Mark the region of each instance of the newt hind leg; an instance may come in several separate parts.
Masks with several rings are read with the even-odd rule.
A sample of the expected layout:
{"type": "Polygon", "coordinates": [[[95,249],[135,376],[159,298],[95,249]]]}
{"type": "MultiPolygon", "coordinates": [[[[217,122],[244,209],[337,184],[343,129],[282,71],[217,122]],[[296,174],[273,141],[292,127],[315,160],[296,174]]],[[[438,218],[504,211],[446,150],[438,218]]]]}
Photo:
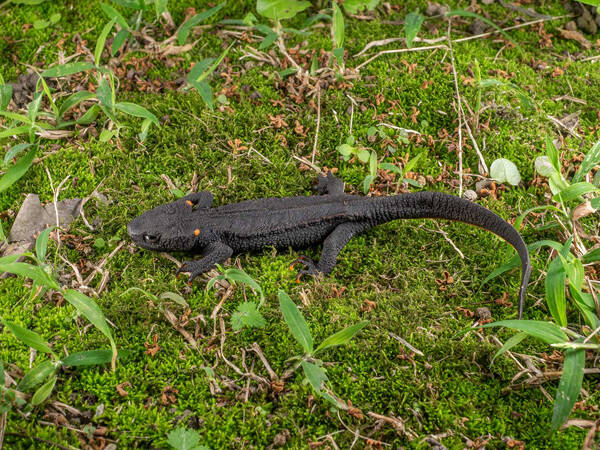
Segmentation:
{"type": "Polygon", "coordinates": [[[320,259],[317,264],[309,257],[302,255],[295,260],[290,267],[291,270],[295,264],[302,264],[305,268],[298,271],[296,281],[297,283],[303,275],[308,275],[317,276],[322,273],[326,275],[332,271],[336,264],[337,258],[340,252],[353,236],[371,227],[371,224],[364,222],[347,222],[339,225],[328,235],[324,241],[320,259]]]}

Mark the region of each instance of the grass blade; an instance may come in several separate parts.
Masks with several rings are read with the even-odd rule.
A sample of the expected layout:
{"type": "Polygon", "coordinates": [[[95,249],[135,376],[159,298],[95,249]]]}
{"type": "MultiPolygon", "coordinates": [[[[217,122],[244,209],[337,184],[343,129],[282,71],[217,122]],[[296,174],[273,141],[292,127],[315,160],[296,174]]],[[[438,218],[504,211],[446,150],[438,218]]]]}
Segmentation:
{"type": "Polygon", "coordinates": [[[529,320],[506,320],[483,325],[482,327],[487,328],[501,326],[522,331],[549,344],[568,342],[568,337],[559,326],[552,322],[548,322],[529,320]]]}
{"type": "Polygon", "coordinates": [[[65,113],[71,108],[84,101],[97,97],[94,93],[87,91],[80,91],[71,95],[63,102],[58,111],[58,119],[62,118],[65,113]]]}
{"type": "Polygon", "coordinates": [[[100,60],[103,49],[107,38],[112,28],[115,24],[117,20],[117,17],[113,17],[103,28],[97,40],[95,49],[94,54],[94,59],[96,66],[100,66],[100,60]]]}
{"type": "Polygon", "coordinates": [[[88,70],[94,68],[94,64],[87,62],[77,62],[73,63],[69,63],[53,67],[44,71],[41,75],[44,77],[61,77],[70,75],[88,70]]]}
{"type": "Polygon", "coordinates": [[[182,24],[177,31],[177,37],[178,45],[182,46],[186,41],[192,28],[198,24],[206,20],[215,14],[221,9],[225,6],[225,2],[224,2],[217,5],[194,16],[182,24]]]}
{"type": "Polygon", "coordinates": [[[512,337],[506,341],[502,347],[496,352],[492,359],[491,364],[493,364],[494,360],[501,355],[512,348],[520,343],[525,337],[529,336],[529,334],[525,332],[520,332],[512,337]]]}
{"type": "Polygon", "coordinates": [[[36,240],[35,246],[37,259],[41,262],[45,261],[47,248],[50,233],[53,231],[54,227],[49,227],[44,230],[40,232],[36,240]]]}
{"type": "Polygon", "coordinates": [[[69,289],[64,292],[64,298],[70,303],[110,340],[112,352],[112,357],[111,366],[114,371],[115,365],[117,354],[116,344],[112,335],[112,333],[102,311],[96,302],[87,296],[75,290],[69,289]]]}
{"type": "Polygon", "coordinates": [[[2,322],[6,328],[14,334],[16,338],[28,346],[40,352],[47,353],[54,355],[54,353],[50,347],[46,342],[39,334],[35,332],[25,328],[13,322],[2,320],[2,322]]]}
{"type": "Polygon", "coordinates": [[[57,380],[57,376],[53,376],[36,391],[32,397],[31,402],[32,406],[36,406],[42,403],[49,397],[53,390],[55,386],[57,380]]]}
{"type": "Polygon", "coordinates": [[[29,143],[21,143],[23,144],[19,144],[15,145],[8,150],[7,151],[5,155],[3,163],[4,163],[4,166],[7,166],[13,158],[17,157],[22,151],[30,147],[35,144],[29,143]]]}
{"type": "Polygon", "coordinates": [[[25,375],[17,385],[17,389],[20,391],[27,391],[43,382],[57,370],[57,366],[54,362],[50,360],[46,360],[29,371],[25,375]]]}
{"type": "Polygon", "coordinates": [[[523,50],[519,44],[513,40],[511,38],[508,34],[492,21],[476,13],[460,9],[456,9],[448,12],[446,14],[447,17],[456,16],[466,17],[470,17],[478,19],[490,26],[500,33],[516,47],[522,55],[523,50]]]}
{"type": "Polygon", "coordinates": [[[0,272],[6,272],[15,274],[23,277],[32,279],[34,282],[51,289],[58,289],[59,287],[58,283],[43,269],[41,267],[21,262],[13,262],[11,263],[0,263],[0,272]]]}
{"type": "Polygon", "coordinates": [[[553,200],[559,202],[566,202],[577,198],[587,193],[594,192],[599,192],[598,188],[591,184],[586,182],[579,182],[569,186],[553,196],[553,200]]]}
{"type": "Polygon", "coordinates": [[[370,322],[368,321],[364,321],[346,328],[332,335],[327,338],[319,345],[315,351],[315,354],[322,350],[335,346],[346,344],[348,342],[370,322]]]}
{"type": "Polygon", "coordinates": [[[333,40],[335,48],[339,48],[343,47],[344,39],[344,18],[341,10],[337,3],[332,2],[333,8],[333,17],[332,21],[333,29],[333,40]]]}
{"type": "Polygon", "coordinates": [[[116,21],[122,29],[129,30],[129,25],[124,17],[116,10],[111,6],[107,4],[103,3],[99,5],[103,11],[109,19],[116,18],[116,21]]]}
{"type": "Polygon", "coordinates": [[[119,102],[114,105],[116,109],[127,114],[147,119],[154,123],[157,127],[161,127],[157,117],[145,108],[137,104],[128,102],[119,102]]]}
{"type": "Polygon", "coordinates": [[[4,191],[10,187],[24,175],[32,164],[35,156],[37,152],[37,145],[32,149],[16,163],[9,168],[4,175],[0,179],[0,192],[4,191]]]}
{"type": "Polygon", "coordinates": [[[579,182],[590,170],[600,162],[600,141],[597,141],[588,152],[584,158],[579,168],[574,176],[572,180],[575,183],[579,182]]]}
{"type": "Polygon", "coordinates": [[[550,262],[545,282],[545,294],[547,304],[552,316],[558,325],[564,327],[567,325],[566,310],[565,284],[566,278],[566,273],[560,258],[556,257],[550,262]]]}
{"type": "Polygon", "coordinates": [[[73,353],[62,359],[61,364],[68,367],[74,367],[107,364],[112,361],[112,350],[102,349],[86,351],[73,353]]]}
{"type": "Polygon", "coordinates": [[[424,21],[424,16],[417,11],[408,13],[405,19],[405,29],[406,43],[408,48],[413,48],[413,42],[419,31],[424,21]]]}
{"type": "Polygon", "coordinates": [[[583,370],[585,365],[585,349],[568,349],[565,355],[562,374],[559,384],[555,399],[552,421],[552,430],[555,431],[566,421],[579,395],[584,374],[583,370]]]}
{"type": "Polygon", "coordinates": [[[285,320],[293,336],[300,344],[306,353],[310,354],[313,350],[313,340],[308,326],[304,318],[296,305],[284,291],[278,290],[278,296],[281,310],[285,320]]]}

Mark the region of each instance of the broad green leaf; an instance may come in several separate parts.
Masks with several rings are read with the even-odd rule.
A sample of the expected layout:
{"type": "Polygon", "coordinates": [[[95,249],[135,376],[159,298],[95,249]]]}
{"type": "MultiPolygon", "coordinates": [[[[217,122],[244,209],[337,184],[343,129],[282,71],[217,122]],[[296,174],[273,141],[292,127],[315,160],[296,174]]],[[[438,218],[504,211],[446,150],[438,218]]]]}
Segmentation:
{"type": "Polygon", "coordinates": [[[559,257],[553,259],[549,265],[547,275],[545,281],[545,292],[546,302],[553,318],[560,326],[564,327],[567,325],[566,310],[565,285],[566,275],[563,265],[559,257]]]}
{"type": "Polygon", "coordinates": [[[183,427],[179,427],[171,431],[167,436],[167,443],[176,450],[209,450],[209,448],[203,445],[199,445],[200,436],[197,431],[191,429],[187,429],[183,427]]]}
{"type": "Polygon", "coordinates": [[[232,43],[222,52],[218,59],[208,58],[198,63],[203,65],[198,68],[197,70],[195,65],[194,67],[188,76],[188,81],[191,82],[192,81],[201,82],[213,72],[223,60],[229,51],[232,47],[234,43],[232,43]],[[209,59],[211,63],[206,63],[209,59]]]}
{"type": "Polygon", "coordinates": [[[279,303],[285,320],[293,336],[300,344],[305,352],[309,354],[313,353],[313,342],[308,325],[296,305],[284,291],[280,290],[278,292],[279,303]]]}
{"type": "Polygon", "coordinates": [[[504,158],[500,158],[495,160],[492,164],[490,168],[490,177],[501,183],[508,183],[514,186],[518,185],[520,183],[521,179],[517,166],[511,161],[504,158]]]}
{"type": "Polygon", "coordinates": [[[64,298],[70,303],[100,331],[109,339],[113,353],[112,366],[113,370],[114,370],[117,353],[116,345],[110,329],[102,311],[94,300],[76,290],[69,289],[64,292],[64,298]]]}
{"type": "Polygon", "coordinates": [[[186,21],[181,25],[177,31],[177,41],[180,46],[184,45],[190,32],[193,27],[206,20],[215,14],[226,5],[226,1],[217,5],[194,16],[186,21]]]}
{"type": "Polygon", "coordinates": [[[76,120],[75,121],[76,124],[85,125],[89,124],[95,121],[101,109],[100,108],[97,104],[94,104],[80,117],[76,120]]]}
{"type": "Polygon", "coordinates": [[[10,102],[12,98],[12,94],[13,90],[11,85],[7,84],[0,84],[0,110],[5,110],[10,102]]]}
{"type": "Polygon", "coordinates": [[[553,200],[559,202],[565,202],[573,200],[585,194],[592,192],[600,192],[598,188],[591,184],[586,182],[579,182],[569,186],[553,196],[553,200]]]}
{"type": "Polygon", "coordinates": [[[31,103],[29,104],[27,113],[28,117],[32,123],[35,122],[38,115],[39,109],[41,105],[42,97],[43,93],[40,91],[35,94],[33,99],[31,103]]]}
{"type": "Polygon", "coordinates": [[[140,132],[138,134],[139,139],[143,142],[147,138],[149,129],[152,124],[153,123],[151,119],[144,119],[140,128],[140,132]]]}
{"type": "Polygon", "coordinates": [[[552,421],[552,430],[555,431],[566,421],[579,395],[583,379],[585,362],[585,350],[581,349],[567,349],[565,355],[561,377],[555,399],[552,421]]]}
{"type": "Polygon", "coordinates": [[[380,163],[379,166],[380,169],[390,171],[395,173],[399,175],[402,175],[403,171],[399,167],[394,164],[390,163],[380,163]]]}
{"type": "Polygon", "coordinates": [[[37,333],[33,331],[27,329],[13,322],[2,320],[2,322],[6,328],[14,334],[16,338],[28,346],[40,352],[54,354],[51,348],[41,336],[37,333]]]}
{"type": "Polygon", "coordinates": [[[214,103],[212,89],[208,83],[205,81],[196,82],[198,81],[188,82],[196,88],[204,102],[205,102],[210,109],[213,109],[213,105],[214,103]]]}
{"type": "Polygon", "coordinates": [[[25,392],[42,383],[50,376],[55,373],[57,366],[54,362],[50,360],[46,360],[33,368],[28,372],[25,375],[17,385],[17,389],[20,391],[25,392]]]}
{"type": "Polygon", "coordinates": [[[137,104],[128,102],[119,102],[114,105],[116,109],[127,114],[143,118],[150,120],[158,127],[160,127],[159,121],[154,114],[153,114],[145,108],[137,104]]]}
{"type": "Polygon", "coordinates": [[[41,75],[44,77],[61,77],[70,75],[88,70],[94,68],[94,64],[87,62],[77,62],[73,63],[69,63],[53,67],[44,71],[41,75]]]}
{"type": "Polygon", "coordinates": [[[126,29],[120,29],[116,34],[113,40],[113,42],[111,46],[111,55],[114,56],[121,48],[127,39],[130,35],[130,32],[126,29]]]}
{"type": "Polygon", "coordinates": [[[111,6],[101,2],[100,6],[103,11],[107,16],[110,19],[116,18],[116,21],[122,29],[129,30],[129,25],[124,17],[116,10],[111,6]]]}
{"type": "Polygon", "coordinates": [[[562,210],[551,205],[543,205],[539,206],[533,207],[525,211],[518,216],[514,223],[514,229],[520,230],[522,223],[527,215],[532,212],[544,210],[551,210],[563,214],[562,210]]]}
{"type": "Polygon", "coordinates": [[[168,0],[154,0],[155,10],[156,15],[157,19],[164,13],[167,12],[167,8],[168,0]]]}
{"type": "Polygon", "coordinates": [[[369,173],[373,178],[374,179],[376,177],[377,173],[377,155],[374,150],[372,151],[369,158],[369,173]]]}
{"type": "Polygon", "coordinates": [[[414,39],[417,35],[425,19],[423,15],[417,11],[408,13],[405,19],[405,29],[406,43],[408,48],[412,48],[414,39]]]}
{"type": "Polygon", "coordinates": [[[549,177],[555,173],[557,173],[550,160],[547,155],[543,155],[537,157],[534,162],[535,170],[541,175],[545,177],[549,177]]]}
{"type": "Polygon", "coordinates": [[[305,375],[308,380],[315,391],[320,394],[322,390],[324,384],[328,379],[326,374],[324,370],[320,367],[315,364],[306,361],[302,361],[301,364],[305,375]]]}
{"type": "Polygon", "coordinates": [[[59,286],[56,280],[51,277],[43,268],[26,263],[20,262],[12,262],[14,263],[0,264],[0,272],[7,272],[31,279],[38,284],[51,289],[58,289],[59,286]]]}
{"type": "Polygon", "coordinates": [[[188,82],[195,81],[199,81],[199,77],[208,69],[215,60],[215,58],[207,58],[202,60],[197,63],[195,63],[187,77],[188,82]]]}
{"type": "Polygon", "coordinates": [[[96,94],[88,91],[79,91],[70,95],[62,104],[59,109],[58,116],[61,119],[65,113],[70,109],[78,104],[82,102],[96,97],[96,94]]]}
{"type": "Polygon", "coordinates": [[[552,322],[548,322],[529,320],[505,320],[501,321],[482,325],[483,328],[497,327],[501,326],[522,331],[549,344],[568,342],[568,337],[559,326],[552,322]]]}
{"type": "Polygon", "coordinates": [[[492,27],[498,32],[500,33],[516,47],[519,51],[519,52],[523,53],[521,46],[516,42],[502,29],[492,21],[484,17],[479,14],[464,10],[460,9],[456,9],[448,12],[446,14],[447,17],[456,16],[466,17],[470,17],[478,19],[492,27]]]}
{"type": "Polygon", "coordinates": [[[319,345],[315,351],[315,354],[322,350],[329,348],[334,346],[343,345],[350,341],[357,333],[369,323],[368,321],[364,321],[346,328],[332,335],[327,338],[319,345]]]}
{"type": "Polygon", "coordinates": [[[237,331],[245,327],[251,327],[262,328],[267,324],[264,318],[257,308],[257,304],[251,300],[238,305],[237,310],[231,315],[232,330],[237,331]]]}
{"type": "Polygon", "coordinates": [[[559,174],[561,173],[561,167],[559,159],[559,153],[557,149],[549,135],[545,134],[546,155],[556,172],[559,174]]]}
{"type": "Polygon", "coordinates": [[[600,326],[600,319],[596,314],[596,307],[594,299],[592,295],[578,290],[571,284],[569,288],[573,301],[583,316],[585,321],[590,328],[594,330],[600,326]]]}
{"type": "Polygon", "coordinates": [[[101,105],[105,106],[108,110],[112,111],[114,110],[114,106],[112,94],[112,90],[108,81],[103,77],[98,85],[96,91],[96,95],[101,105]]]}
{"type": "Polygon", "coordinates": [[[333,17],[332,21],[333,31],[333,37],[334,47],[339,48],[343,47],[344,39],[344,18],[341,10],[335,1],[333,4],[333,17]]]}
{"type": "Polygon", "coordinates": [[[600,163],[600,141],[597,141],[587,153],[578,170],[574,176],[572,181],[575,183],[579,182],[590,170],[600,163]]]}
{"type": "Polygon", "coordinates": [[[501,355],[512,348],[520,343],[525,337],[529,336],[529,334],[525,332],[521,332],[511,337],[511,338],[506,341],[502,347],[496,352],[492,359],[491,363],[493,364],[494,360],[501,355]]]}
{"type": "Polygon", "coordinates": [[[287,0],[257,0],[257,12],[264,17],[278,21],[294,17],[296,14],[307,9],[311,5],[309,1],[287,0]]]}
{"type": "Polygon", "coordinates": [[[12,160],[12,159],[16,157],[24,150],[30,147],[35,144],[29,143],[23,143],[12,146],[6,153],[3,162],[5,166],[9,164],[12,160]]]}
{"type": "Polygon", "coordinates": [[[421,153],[416,156],[410,159],[406,164],[403,169],[403,173],[405,174],[415,168],[417,164],[421,158],[423,154],[424,153],[421,153]]]}
{"type": "Polygon", "coordinates": [[[164,293],[160,294],[159,298],[163,300],[166,299],[172,300],[174,301],[181,306],[185,307],[189,307],[189,306],[186,300],[180,295],[176,293],[172,292],[162,292],[164,293]]]}
{"type": "Polygon", "coordinates": [[[55,386],[57,380],[57,376],[53,376],[36,391],[32,397],[31,402],[32,406],[36,406],[42,403],[49,397],[53,390],[55,386]]]}
{"type": "Polygon", "coordinates": [[[227,269],[224,274],[226,278],[231,281],[238,282],[245,284],[249,286],[259,295],[260,299],[260,304],[264,303],[264,294],[261,286],[244,271],[237,269],[227,269]]]}
{"type": "Polygon", "coordinates": [[[97,40],[95,49],[94,54],[94,61],[97,67],[100,65],[100,60],[103,49],[108,35],[115,24],[117,20],[117,17],[113,17],[103,28],[97,40]]]}
{"type": "Polygon", "coordinates": [[[16,121],[28,124],[32,124],[32,120],[28,117],[24,115],[7,111],[0,111],[0,116],[3,116],[16,121]]]}
{"type": "Polygon", "coordinates": [[[261,42],[259,46],[259,50],[264,50],[268,48],[277,40],[278,36],[276,33],[271,31],[271,32],[267,34],[263,40],[261,42]]]}
{"type": "Polygon", "coordinates": [[[588,252],[582,256],[582,262],[586,264],[591,262],[600,261],[600,248],[596,248],[588,252]]]}
{"type": "Polygon", "coordinates": [[[99,349],[93,350],[72,353],[61,360],[61,365],[68,367],[74,367],[105,364],[111,362],[112,358],[112,351],[105,349],[99,349]]]}
{"type": "Polygon", "coordinates": [[[549,184],[552,194],[557,194],[569,187],[569,183],[558,173],[553,173],[548,179],[549,184]]]}
{"type": "Polygon", "coordinates": [[[368,194],[370,187],[374,180],[374,178],[372,175],[368,175],[364,178],[363,183],[363,192],[364,194],[368,194]]]}
{"type": "Polygon", "coordinates": [[[371,153],[367,150],[363,149],[356,151],[357,156],[360,161],[364,163],[368,162],[370,157],[371,157],[371,153]]]}
{"type": "Polygon", "coordinates": [[[53,226],[47,228],[40,233],[36,239],[35,247],[37,259],[41,262],[45,261],[46,255],[47,247],[50,234],[54,228],[53,226]]]}

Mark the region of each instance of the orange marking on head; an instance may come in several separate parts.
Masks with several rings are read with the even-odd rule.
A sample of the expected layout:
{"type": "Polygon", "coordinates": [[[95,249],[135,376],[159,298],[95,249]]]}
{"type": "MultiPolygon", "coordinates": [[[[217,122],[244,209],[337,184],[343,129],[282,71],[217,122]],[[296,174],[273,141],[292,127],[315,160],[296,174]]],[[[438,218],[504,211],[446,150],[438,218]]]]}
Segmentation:
{"type": "Polygon", "coordinates": [[[195,229],[194,231],[194,235],[197,236],[200,234],[200,230],[199,229],[195,229]]]}
{"type": "Polygon", "coordinates": [[[189,201],[191,200],[186,200],[186,203],[191,206],[193,206],[193,202],[189,201]]]}

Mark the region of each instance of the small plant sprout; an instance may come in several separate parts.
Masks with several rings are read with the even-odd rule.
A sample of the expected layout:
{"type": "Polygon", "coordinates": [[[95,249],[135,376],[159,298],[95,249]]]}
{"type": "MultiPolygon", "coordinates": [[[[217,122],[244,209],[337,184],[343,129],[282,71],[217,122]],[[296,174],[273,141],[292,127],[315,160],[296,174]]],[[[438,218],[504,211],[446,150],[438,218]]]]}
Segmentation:
{"type": "Polygon", "coordinates": [[[237,306],[236,310],[231,317],[232,330],[238,331],[245,327],[253,327],[262,328],[267,324],[259,310],[263,306],[265,299],[263,291],[260,285],[243,270],[231,268],[227,269],[217,266],[222,273],[210,280],[207,284],[206,290],[210,289],[220,280],[225,280],[234,286],[238,283],[249,286],[260,299],[258,305],[256,302],[247,300],[237,306]]]}
{"type": "MultiPolygon", "coordinates": [[[[544,212],[554,215],[556,225],[561,224],[561,228],[567,231],[572,230],[564,244],[551,240],[541,240],[528,245],[530,253],[546,246],[552,251],[544,282],[546,305],[554,322],[530,320],[507,320],[484,325],[490,327],[502,326],[517,330],[518,334],[509,339],[496,354],[494,359],[517,345],[526,337],[531,336],[558,350],[564,351],[564,362],[561,377],[555,397],[551,429],[556,430],[567,420],[580,392],[586,363],[586,349],[600,354],[600,340],[598,333],[600,326],[600,312],[594,293],[588,291],[593,288],[583,264],[590,265],[600,263],[600,251],[596,249],[588,251],[584,240],[591,236],[579,220],[600,210],[600,191],[596,185],[582,180],[592,178],[591,170],[600,162],[600,141],[595,143],[585,156],[579,168],[571,180],[566,180],[562,174],[559,154],[551,139],[546,137],[546,153],[535,160],[535,168],[539,175],[548,179],[555,204],[538,206],[525,211],[515,220],[515,226],[518,230],[528,214],[535,212],[544,212]],[[580,317],[578,326],[572,325],[569,316],[580,317]]],[[[519,264],[514,257],[488,276],[484,283],[519,264]]]]}
{"type": "Polygon", "coordinates": [[[315,348],[310,330],[306,321],[296,305],[284,291],[279,290],[278,295],[280,307],[285,321],[289,328],[292,335],[300,345],[304,351],[304,355],[292,358],[297,360],[296,367],[301,366],[304,372],[306,378],[318,395],[329,401],[336,407],[340,409],[348,409],[347,404],[335,396],[331,388],[326,385],[328,380],[325,369],[322,366],[322,361],[314,359],[319,353],[329,348],[346,344],[368,324],[367,320],[346,328],[328,337],[315,348]]]}

